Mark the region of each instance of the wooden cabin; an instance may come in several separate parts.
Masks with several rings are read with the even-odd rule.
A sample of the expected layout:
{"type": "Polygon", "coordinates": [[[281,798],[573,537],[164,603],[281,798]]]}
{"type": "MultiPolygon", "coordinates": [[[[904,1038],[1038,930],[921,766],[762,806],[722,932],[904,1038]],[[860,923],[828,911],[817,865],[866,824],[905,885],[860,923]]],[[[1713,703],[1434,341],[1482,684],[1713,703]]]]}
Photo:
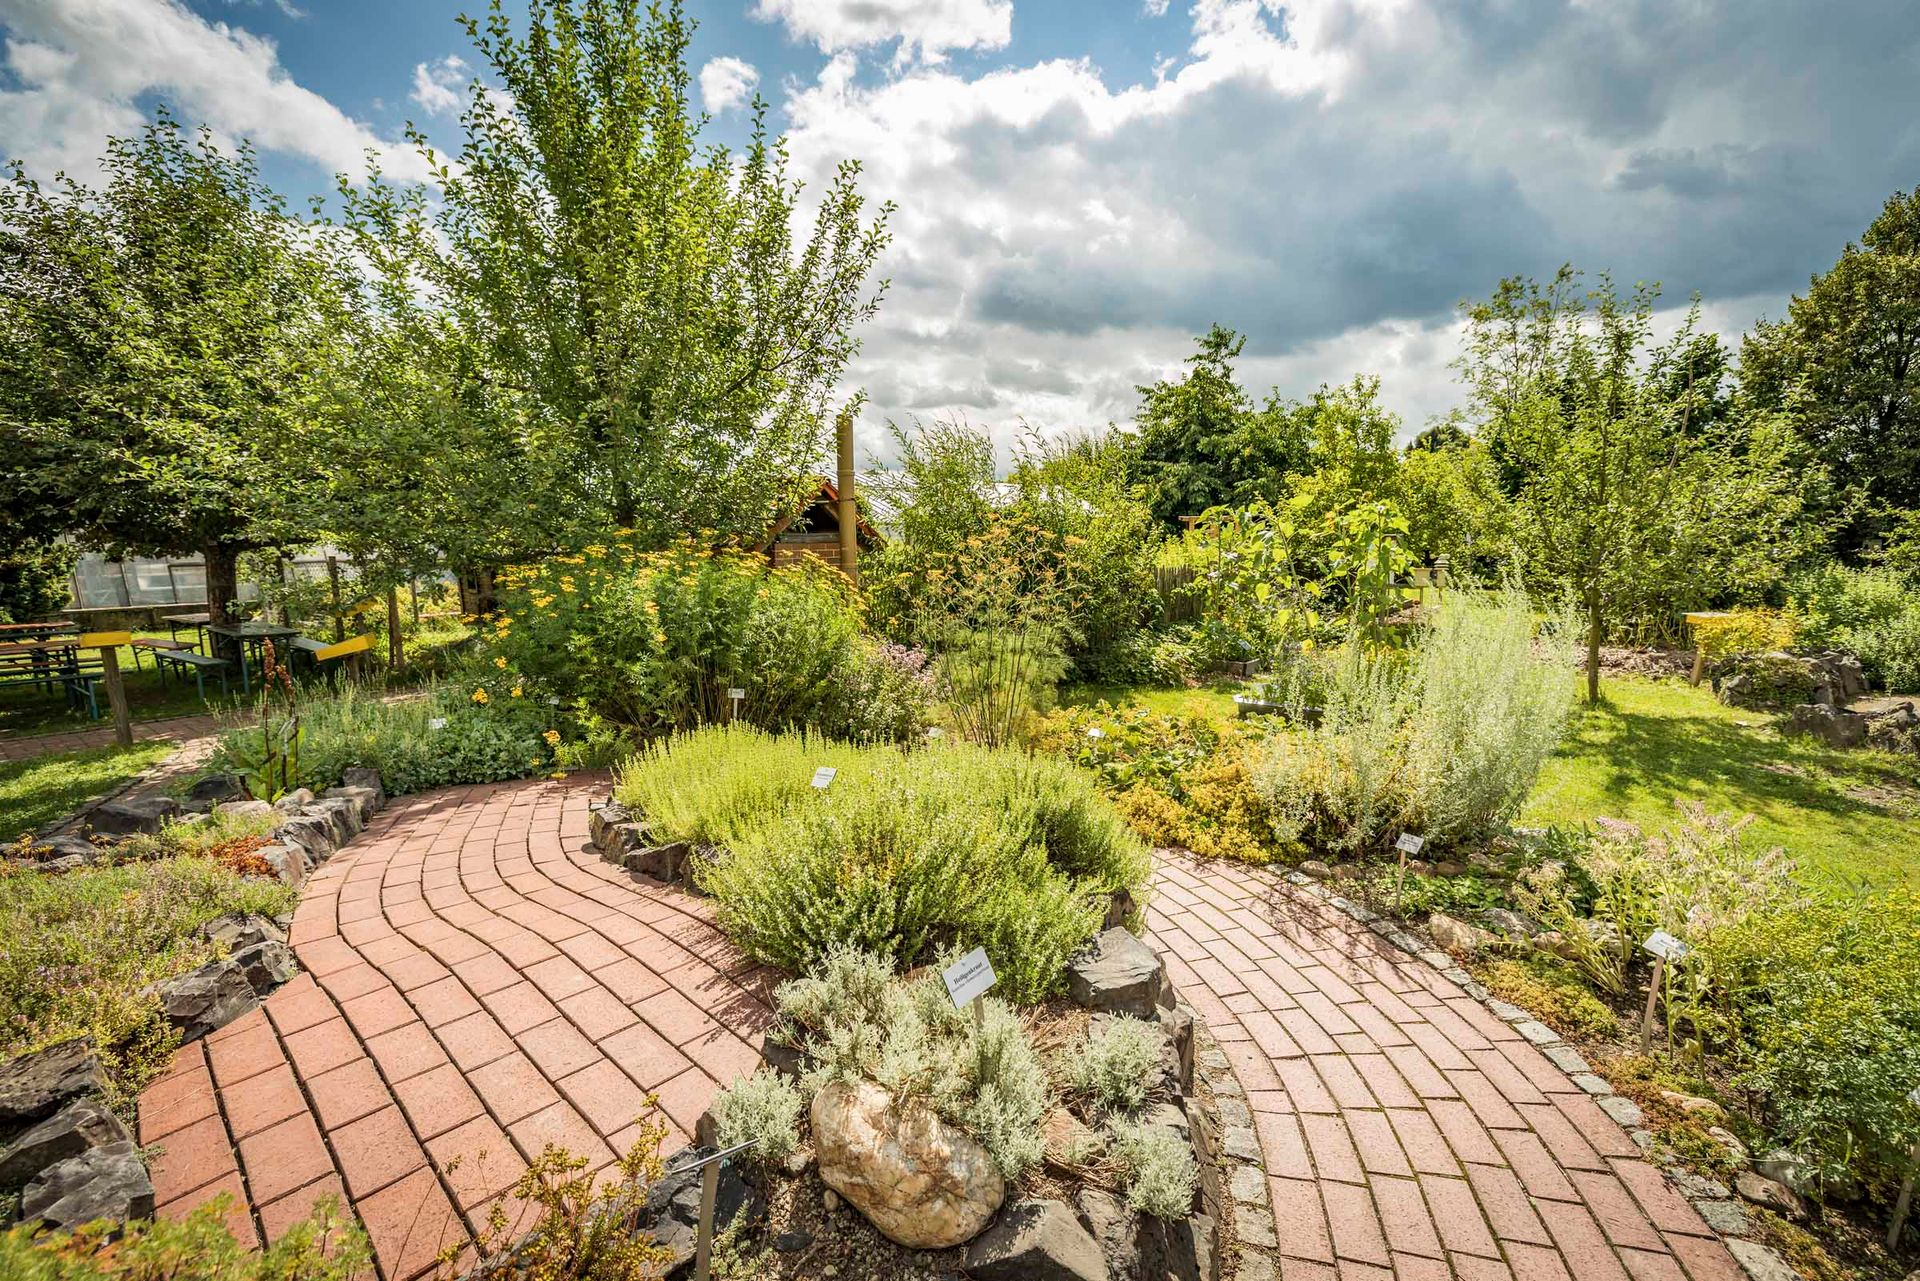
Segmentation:
{"type": "MultiPolygon", "coordinates": [[[[841,563],[839,497],[837,488],[831,480],[822,478],[807,503],[770,528],[761,550],[775,566],[791,563],[798,557],[810,555],[838,568],[841,563]]],[[[857,527],[857,544],[862,554],[884,543],[882,535],[869,521],[866,513],[873,500],[872,494],[856,487],[862,511],[857,527]]]]}

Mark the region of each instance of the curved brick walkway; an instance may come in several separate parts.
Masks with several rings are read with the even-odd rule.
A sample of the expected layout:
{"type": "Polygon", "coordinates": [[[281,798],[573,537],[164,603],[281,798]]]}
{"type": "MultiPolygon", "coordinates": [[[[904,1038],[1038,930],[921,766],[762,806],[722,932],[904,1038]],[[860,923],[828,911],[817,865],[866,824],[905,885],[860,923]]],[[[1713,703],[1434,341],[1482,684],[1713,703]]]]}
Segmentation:
{"type": "MultiPolygon", "coordinates": [[[[657,1090],[680,1147],[719,1086],[756,1066],[771,974],[751,968],[713,926],[704,900],[612,869],[586,850],[587,804],[606,779],[460,788],[397,801],[309,880],[291,937],[304,971],[255,1013],[186,1048],[140,1101],[141,1141],[162,1147],[152,1169],[161,1214],[179,1215],[223,1190],[235,1195],[234,1230],[244,1239],[272,1238],[326,1193],[344,1196],[370,1232],[383,1281],[409,1281],[474,1232],[544,1143],[558,1141],[603,1169],[628,1142],[645,1092],[657,1090]]],[[[1149,919],[1179,988],[1231,1060],[1253,1111],[1269,1179],[1282,1281],[1411,1281],[1573,1278],[1583,1281],[1741,1281],[1734,1258],[1626,1134],[1555,1063],[1434,969],[1270,873],[1234,864],[1163,858],[1149,919]]]]}
{"type": "Polygon", "coordinates": [[[1611,1117],[1519,1033],[1426,964],[1271,873],[1233,864],[1164,859],[1148,919],[1181,994],[1208,1024],[1247,1092],[1267,1169],[1282,1281],[1490,1281],[1576,1278],[1582,1281],[1744,1281],[1744,1273],[1725,1246],[1611,1117]]]}
{"type": "MultiPolygon", "coordinates": [[[[368,1230],[384,1281],[402,1281],[426,1271],[443,1248],[466,1240],[549,1140],[604,1168],[630,1143],[645,1092],[656,1091],[673,1128],[667,1147],[682,1146],[719,1085],[753,1069],[769,1015],[766,973],[752,969],[712,926],[704,900],[620,873],[586,852],[587,800],[606,778],[458,788],[392,802],[354,842],[310,877],[290,937],[304,972],[252,1014],[183,1050],[140,1100],[140,1141],[161,1146],[152,1171],[160,1214],[176,1217],[224,1190],[236,1198],[232,1225],[242,1240],[272,1239],[326,1193],[343,1196],[368,1230]]],[[[524,1208],[507,1200],[509,1219],[518,1224],[524,1208]]]]}

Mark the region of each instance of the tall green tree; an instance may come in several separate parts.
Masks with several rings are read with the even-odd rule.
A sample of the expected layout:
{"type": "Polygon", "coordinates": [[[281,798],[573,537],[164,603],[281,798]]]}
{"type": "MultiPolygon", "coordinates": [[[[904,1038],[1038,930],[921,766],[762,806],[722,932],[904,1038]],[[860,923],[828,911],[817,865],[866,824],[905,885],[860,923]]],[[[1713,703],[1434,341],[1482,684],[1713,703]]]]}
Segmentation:
{"type": "Polygon", "coordinates": [[[515,487],[535,501],[542,526],[558,521],[585,537],[617,525],[657,540],[700,529],[754,536],[808,484],[831,428],[837,380],[857,348],[856,327],[875,311],[885,282],[869,283],[890,208],[867,220],[855,161],[844,162],[819,196],[811,234],[796,237],[800,185],[788,177],[785,143],[768,135],[764,103],[756,103],[750,142],[741,155],[700,142],[703,119],[690,110],[686,55],[692,29],[678,0],[647,6],[636,0],[533,0],[522,22],[495,0],[482,21],[464,20],[495,84],[470,87],[457,161],[433,157],[442,196],[430,209],[423,193],[397,196],[378,183],[349,203],[349,216],[375,229],[430,216],[435,236],[418,240],[414,272],[464,341],[489,412],[539,465],[515,487]]]}
{"type": "Polygon", "coordinates": [[[310,412],[310,393],[342,359],[341,301],[354,288],[346,264],[260,180],[251,149],[224,152],[205,129],[190,134],[164,111],[136,138],[110,140],[97,189],[66,178],[44,188],[16,166],[0,192],[0,439],[0,509],[28,535],[66,534],[112,554],[205,555],[209,608],[225,615],[236,597],[237,555],[282,531],[298,477],[283,467],[281,445],[310,412]]]}
{"type": "Polygon", "coordinates": [[[1244,505],[1260,498],[1275,503],[1285,495],[1287,474],[1304,466],[1309,445],[1276,399],[1258,411],[1235,379],[1234,364],[1245,344],[1245,337],[1217,324],[1200,339],[1185,376],[1139,387],[1141,402],[1131,476],[1141,486],[1153,515],[1168,529],[1179,529],[1182,516],[1197,516],[1211,507],[1244,505]]]}
{"type": "Polygon", "coordinates": [[[1564,267],[1549,284],[1520,279],[1504,280],[1491,299],[1463,308],[1469,330],[1459,367],[1469,389],[1470,411],[1512,478],[1514,538],[1526,572],[1537,584],[1574,595],[1586,619],[1587,697],[1599,698],[1599,649],[1621,617],[1655,599],[1668,607],[1690,607],[1688,596],[1723,588],[1739,574],[1790,561],[1804,528],[1796,492],[1801,470],[1773,423],[1762,421],[1735,430],[1703,430],[1697,416],[1714,398],[1689,380],[1700,368],[1696,309],[1672,340],[1655,345],[1651,318],[1658,290],[1642,284],[1624,298],[1604,275],[1592,292],[1581,291],[1576,273],[1564,267]]]}
{"type": "MultiPolygon", "coordinates": [[[[1856,491],[1873,507],[1920,508],[1920,189],[1892,194],[1857,243],[1849,243],[1830,271],[1814,277],[1806,293],[1791,300],[1785,319],[1758,325],[1743,342],[1740,363],[1740,394],[1759,408],[1786,413],[1841,489],[1856,491]]],[[[1870,525],[1855,523],[1846,536],[1855,548],[1874,532],[1870,525]]]]}

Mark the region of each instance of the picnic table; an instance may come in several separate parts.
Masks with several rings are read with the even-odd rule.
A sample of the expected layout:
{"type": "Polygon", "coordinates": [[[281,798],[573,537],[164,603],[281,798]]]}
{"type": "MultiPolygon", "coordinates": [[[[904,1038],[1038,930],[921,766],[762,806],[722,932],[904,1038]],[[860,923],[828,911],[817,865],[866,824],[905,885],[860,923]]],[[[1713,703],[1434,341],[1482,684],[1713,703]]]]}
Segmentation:
{"type": "Polygon", "coordinates": [[[190,626],[195,629],[197,640],[204,641],[204,630],[212,621],[212,615],[207,612],[162,615],[160,621],[169,627],[170,638],[177,639],[179,630],[190,626]]]}
{"type": "MultiPolygon", "coordinates": [[[[257,621],[233,624],[204,624],[204,631],[211,636],[227,637],[235,641],[240,653],[240,675],[243,695],[249,692],[248,654],[259,654],[267,641],[284,642],[300,634],[297,628],[257,621]]],[[[285,652],[286,646],[281,644],[277,647],[285,652]]]]}
{"type": "Polygon", "coordinates": [[[71,633],[78,634],[78,625],[70,622],[59,621],[55,622],[21,622],[0,624],[0,640],[10,641],[32,639],[39,639],[71,633]]]}
{"type": "Polygon", "coordinates": [[[85,706],[91,718],[97,719],[100,713],[96,686],[104,680],[114,712],[116,736],[124,747],[132,742],[126,702],[114,648],[131,640],[127,632],[59,635],[0,643],[0,680],[64,688],[70,706],[85,706]],[[98,658],[82,658],[80,650],[99,649],[98,658]]]}

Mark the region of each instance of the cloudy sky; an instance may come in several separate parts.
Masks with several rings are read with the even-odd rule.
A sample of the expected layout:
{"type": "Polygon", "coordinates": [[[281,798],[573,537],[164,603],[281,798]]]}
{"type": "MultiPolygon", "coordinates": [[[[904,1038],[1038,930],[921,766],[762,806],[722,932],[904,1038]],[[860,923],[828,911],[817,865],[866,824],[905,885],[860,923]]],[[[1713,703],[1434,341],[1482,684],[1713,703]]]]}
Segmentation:
{"type": "MultiPolygon", "coordinates": [[[[1890,191],[1920,184],[1920,28],[1908,0],[746,0],[690,2],[699,24],[691,62],[715,140],[737,142],[752,94],[767,98],[801,175],[818,181],[843,156],[865,162],[867,191],[899,203],[889,296],[849,382],[870,392],[869,438],[883,419],[962,414],[1011,438],[1021,421],[1052,431],[1129,421],[1140,384],[1175,368],[1214,320],[1247,333],[1246,379],[1294,397],[1358,371],[1377,373],[1409,433],[1453,402],[1454,307],[1512,273],[1549,273],[1561,262],[1660,283],[1676,306],[1699,292],[1710,323],[1731,333],[1771,313],[1857,234],[1890,191]]],[[[476,70],[452,0],[0,0],[0,149],[38,173],[88,166],[106,134],[133,131],[156,102],[261,148],[270,179],[292,198],[323,190],[375,147],[391,176],[422,177],[421,162],[395,143],[409,120],[451,148],[460,96],[476,70]]]]}

